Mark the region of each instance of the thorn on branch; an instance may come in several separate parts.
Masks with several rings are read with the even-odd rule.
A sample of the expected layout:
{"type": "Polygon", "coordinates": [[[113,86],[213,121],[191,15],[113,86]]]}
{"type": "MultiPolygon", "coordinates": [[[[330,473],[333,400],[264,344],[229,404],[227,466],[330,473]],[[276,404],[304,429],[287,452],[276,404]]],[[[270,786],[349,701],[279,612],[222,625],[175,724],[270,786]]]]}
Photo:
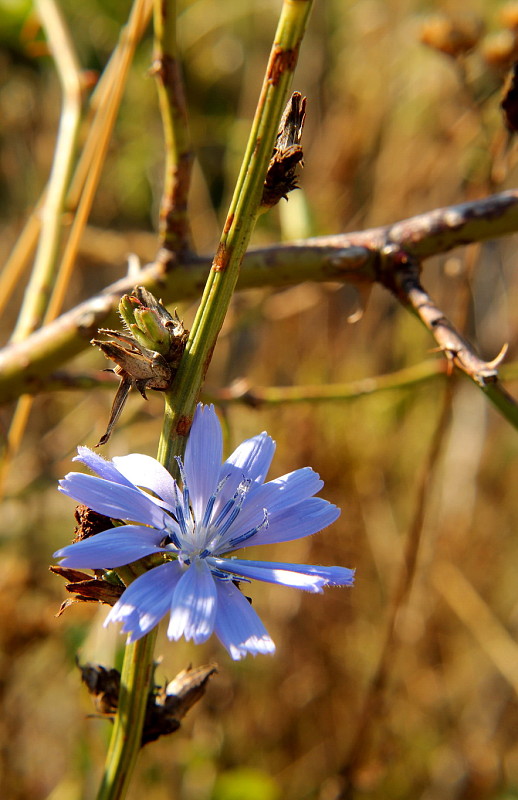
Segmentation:
{"type": "Polygon", "coordinates": [[[506,343],[498,355],[492,361],[485,361],[476,354],[472,346],[456,329],[422,286],[420,281],[421,263],[396,247],[390,246],[384,250],[385,259],[389,262],[381,274],[380,281],[397,296],[400,301],[413,309],[420,319],[431,332],[440,349],[447,359],[482,387],[498,382],[498,368],[504,359],[508,348],[506,343]]]}

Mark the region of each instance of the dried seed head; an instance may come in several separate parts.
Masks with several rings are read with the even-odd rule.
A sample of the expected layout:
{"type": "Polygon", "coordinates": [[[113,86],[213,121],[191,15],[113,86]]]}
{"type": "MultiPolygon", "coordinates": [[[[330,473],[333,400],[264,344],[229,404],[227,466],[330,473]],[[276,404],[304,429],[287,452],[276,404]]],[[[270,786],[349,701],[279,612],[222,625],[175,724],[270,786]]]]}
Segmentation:
{"type": "Polygon", "coordinates": [[[287,199],[287,194],[298,186],[295,170],[298,165],[303,165],[303,151],[300,144],[306,115],[306,99],[298,92],[294,92],[285,109],[279,127],[275,145],[269,165],[264,184],[261,205],[265,211],[277,204],[281,198],[287,199]]]}
{"type": "Polygon", "coordinates": [[[441,14],[429,18],[423,23],[420,33],[420,41],[425,44],[449,56],[456,58],[472,50],[479,41],[483,32],[483,22],[477,18],[465,17],[454,19],[441,14]]]}
{"type": "MultiPolygon", "coordinates": [[[[208,681],[217,671],[215,664],[182,670],[167,687],[151,686],[148,696],[142,735],[141,746],[156,740],[160,737],[174,732],[180,728],[182,719],[193,705],[204,695],[208,681]]],[[[105,668],[101,665],[87,664],[82,665],[76,662],[81,672],[81,677],[94,701],[97,712],[103,716],[112,717],[117,712],[120,689],[120,674],[118,670],[105,668]]]]}
{"type": "Polygon", "coordinates": [[[120,377],[120,384],[113,403],[106,432],[99,441],[97,446],[105,444],[108,440],[121,412],[131,388],[135,386],[145,400],[147,389],[165,391],[170,387],[180,363],[188,337],[188,333],[176,312],[174,316],[149,292],[144,287],[136,286],[131,295],[124,295],[119,304],[119,313],[129,333],[123,333],[112,330],[102,329],[98,332],[114,338],[106,341],[95,339],[91,340],[106,356],[117,364],[113,371],[120,377]]]}
{"type": "Polygon", "coordinates": [[[504,30],[488,35],[483,41],[481,47],[482,58],[489,67],[501,73],[506,73],[511,67],[513,63],[518,57],[518,42],[515,34],[508,30],[504,30]]]}
{"type": "Polygon", "coordinates": [[[514,31],[518,29],[518,2],[508,2],[499,10],[499,18],[501,23],[504,27],[514,31]]]}

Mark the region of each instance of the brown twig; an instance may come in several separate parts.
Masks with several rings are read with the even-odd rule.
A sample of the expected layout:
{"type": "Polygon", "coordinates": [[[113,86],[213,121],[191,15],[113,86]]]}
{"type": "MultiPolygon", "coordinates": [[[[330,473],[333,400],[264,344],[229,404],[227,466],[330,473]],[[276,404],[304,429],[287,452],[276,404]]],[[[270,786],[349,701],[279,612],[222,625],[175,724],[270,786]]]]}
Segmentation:
{"type": "Polygon", "coordinates": [[[485,361],[478,356],[471,345],[458,331],[437,306],[421,284],[420,280],[421,264],[416,258],[408,256],[405,252],[391,245],[383,251],[386,263],[380,276],[380,282],[392,291],[403,305],[413,311],[433,335],[440,351],[444,353],[449,362],[463,372],[481,388],[488,398],[514,427],[518,428],[518,403],[499,383],[498,369],[506,355],[508,347],[505,343],[499,354],[490,361],[485,361]]]}
{"type": "Polygon", "coordinates": [[[410,257],[403,251],[393,247],[385,250],[384,256],[390,261],[388,272],[381,282],[395,294],[403,305],[409,306],[433,335],[439,348],[451,362],[481,386],[485,386],[489,382],[495,382],[498,377],[498,367],[503,360],[507,351],[506,344],[496,358],[488,362],[483,360],[474,352],[472,347],[440,310],[420,283],[421,264],[417,259],[410,257]]]}
{"type": "MultiPolygon", "coordinates": [[[[383,228],[311,239],[249,251],[244,259],[238,285],[240,289],[290,286],[307,280],[351,283],[360,287],[378,282],[390,289],[410,308],[409,299],[401,294],[401,283],[415,259],[424,259],[460,245],[518,232],[518,191],[508,191],[478,201],[432,211],[383,228]]],[[[129,277],[107,287],[103,292],[78,306],[24,341],[0,351],[0,402],[11,400],[23,393],[36,391],[57,368],[86,348],[99,327],[113,327],[116,320],[116,309],[121,296],[132,289],[135,278],[129,277]]],[[[195,298],[199,294],[210,266],[210,259],[187,255],[168,271],[163,264],[151,264],[142,270],[138,281],[167,304],[195,298]]],[[[467,353],[473,350],[461,337],[451,341],[453,326],[434,323],[431,329],[436,328],[444,337],[445,350],[455,354],[457,366],[469,365],[471,378],[476,374],[485,379],[484,390],[496,405],[501,404],[504,411],[509,407],[508,397],[491,375],[485,377],[483,369],[496,370],[496,365],[478,361],[475,371],[467,353]]],[[[418,282],[412,298],[418,301],[418,293],[424,291],[418,282]]],[[[425,324],[426,303],[420,307],[425,324]]],[[[437,318],[444,321],[444,315],[437,309],[437,318]]]]}
{"type": "Polygon", "coordinates": [[[164,134],[165,153],[164,184],[159,213],[159,233],[161,250],[157,258],[166,261],[174,254],[178,255],[186,252],[189,245],[189,225],[187,213],[187,204],[193,160],[189,130],[187,108],[180,63],[177,50],[176,33],[176,21],[177,11],[175,2],[160,0],[154,0],[154,27],[155,31],[153,64],[151,70],[157,79],[158,94],[164,134]]]}

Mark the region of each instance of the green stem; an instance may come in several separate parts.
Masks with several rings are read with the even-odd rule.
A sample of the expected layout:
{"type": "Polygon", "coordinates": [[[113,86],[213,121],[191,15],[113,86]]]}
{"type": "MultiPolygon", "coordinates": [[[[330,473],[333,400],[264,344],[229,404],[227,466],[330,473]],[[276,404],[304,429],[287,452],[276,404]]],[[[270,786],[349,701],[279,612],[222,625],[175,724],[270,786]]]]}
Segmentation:
{"type": "Polygon", "coordinates": [[[63,91],[63,102],[53,163],[47,190],[41,211],[41,233],[32,274],[25,293],[22,308],[11,339],[15,342],[25,338],[42,323],[55,277],[65,197],[72,168],[78,130],[81,120],[82,94],[80,68],[65,22],[58,5],[52,0],[38,0],[36,6],[47,35],[48,43],[53,55],[63,91]]]}
{"type": "MultiPolygon", "coordinates": [[[[183,453],[195,405],[215,343],[229,305],[239,272],[239,268],[255,223],[263,184],[277,129],[311,4],[310,0],[284,0],[276,37],[243,165],[222,237],[173,390],[165,395],[164,424],[157,458],[174,474],[176,470],[175,456],[183,453]]],[[[153,663],[153,651],[157,628],[135,643],[127,646],[122,670],[119,706],[106,763],[104,777],[97,800],[121,800],[125,795],[141,744],[142,731],[153,663]]]]}
{"type": "Polygon", "coordinates": [[[257,216],[265,177],[281,115],[285,105],[301,42],[312,4],[310,0],[284,0],[275,37],[246,151],[221,238],[177,376],[170,393],[166,397],[166,410],[159,452],[164,464],[171,465],[174,455],[183,451],[202,384],[239,275],[242,260],[248,246],[257,216]]]}
{"type": "Polygon", "coordinates": [[[153,657],[157,628],[154,628],[151,632],[137,641],[126,646],[121,676],[119,704],[106,761],[106,767],[98,795],[96,800],[119,800],[125,796],[141,745],[142,731],[149,689],[153,671],[153,657]]]}

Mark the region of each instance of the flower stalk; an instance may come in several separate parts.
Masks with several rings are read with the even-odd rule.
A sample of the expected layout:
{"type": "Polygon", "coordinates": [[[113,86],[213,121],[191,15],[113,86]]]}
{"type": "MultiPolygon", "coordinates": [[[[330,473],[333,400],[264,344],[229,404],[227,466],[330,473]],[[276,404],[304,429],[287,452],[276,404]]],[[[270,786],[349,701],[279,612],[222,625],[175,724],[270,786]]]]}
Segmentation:
{"type": "MultiPolygon", "coordinates": [[[[246,152],[223,232],[188,343],[175,380],[170,390],[165,392],[165,413],[157,460],[172,474],[179,475],[175,457],[183,455],[198,396],[238,278],[241,262],[247,248],[259,212],[263,186],[281,115],[285,105],[300,46],[312,4],[311,0],[284,0],[264,81],[246,152]]],[[[146,700],[152,673],[155,633],[151,631],[126,648],[122,674],[120,702],[98,800],[117,800],[124,797],[140,747],[146,700]]],[[[165,224],[162,236],[174,226],[165,224]]],[[[171,2],[165,13],[175,11],[171,2]]],[[[161,97],[162,109],[165,110],[165,97],[161,97]]],[[[159,39],[164,33],[159,29],[159,39]]],[[[169,132],[174,129],[171,121],[169,132]]]]}
{"type": "Polygon", "coordinates": [[[105,769],[97,800],[118,800],[125,796],[141,745],[142,732],[149,688],[153,672],[153,654],[157,632],[156,628],[137,642],[126,645],[122,669],[118,710],[107,756],[105,769]]]}
{"type": "Polygon", "coordinates": [[[286,102],[302,39],[312,5],[311,0],[284,0],[278,25],[245,155],[223,231],[180,367],[170,392],[166,392],[166,406],[162,434],[159,449],[159,460],[174,471],[174,456],[183,453],[200,390],[238,279],[241,263],[249,243],[259,211],[266,172],[277,134],[279,122],[286,102]]]}

